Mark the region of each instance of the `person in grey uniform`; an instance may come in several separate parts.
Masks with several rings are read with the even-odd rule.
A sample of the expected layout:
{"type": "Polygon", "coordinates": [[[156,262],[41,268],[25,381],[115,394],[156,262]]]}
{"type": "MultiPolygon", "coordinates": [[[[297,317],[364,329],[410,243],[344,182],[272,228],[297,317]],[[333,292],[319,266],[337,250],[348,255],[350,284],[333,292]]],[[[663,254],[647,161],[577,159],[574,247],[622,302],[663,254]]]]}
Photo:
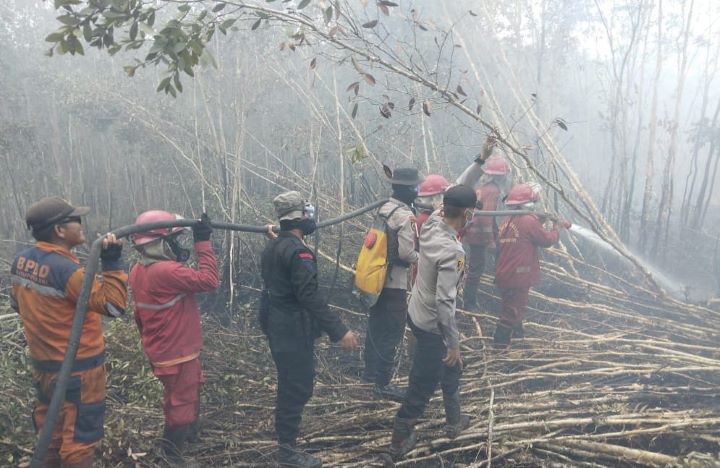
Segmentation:
{"type": "Polygon", "coordinates": [[[424,224],[420,237],[420,252],[417,278],[412,290],[409,306],[409,324],[417,341],[406,396],[395,418],[390,450],[391,457],[398,459],[414,448],[416,441],[414,426],[439,384],[442,388],[446,419],[446,435],[454,439],[469,425],[470,417],[461,413],[459,387],[462,364],[459,343],[459,334],[455,319],[457,293],[464,274],[465,253],[457,234],[472,217],[476,202],[476,194],[471,186],[457,185],[447,189],[443,198],[443,208],[433,213],[424,224]]]}
{"type": "Polygon", "coordinates": [[[409,282],[409,268],[417,262],[418,256],[416,249],[417,232],[415,215],[412,206],[417,194],[417,186],[423,180],[416,168],[399,168],[394,171],[389,181],[392,185],[393,195],[379,210],[379,214],[384,220],[388,234],[388,270],[384,287],[375,305],[370,308],[365,342],[364,355],[365,366],[363,379],[374,384],[373,393],[376,397],[399,401],[404,397],[404,391],[390,384],[395,366],[397,349],[405,330],[407,318],[407,302],[406,293],[409,282]]]}

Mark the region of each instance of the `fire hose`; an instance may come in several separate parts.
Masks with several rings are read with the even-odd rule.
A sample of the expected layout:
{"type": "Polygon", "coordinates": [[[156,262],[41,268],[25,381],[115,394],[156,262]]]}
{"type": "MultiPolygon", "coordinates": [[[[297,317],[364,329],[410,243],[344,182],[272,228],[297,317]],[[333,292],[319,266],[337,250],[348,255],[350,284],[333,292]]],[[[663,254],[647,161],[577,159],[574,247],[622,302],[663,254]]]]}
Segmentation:
{"type": "MultiPolygon", "coordinates": [[[[63,361],[57,376],[55,386],[43,426],[40,431],[31,463],[31,468],[39,468],[43,466],[43,461],[50,443],[52,434],[58,420],[60,408],[64,400],[69,378],[71,374],[80,341],[80,337],[87,312],[89,298],[93,282],[98,268],[103,236],[93,242],[90,248],[81,289],[77,302],[67,346],[63,361]]],[[[185,227],[190,227],[200,221],[192,219],[184,219],[172,221],[128,225],[111,231],[118,239],[134,234],[158,228],[185,227]]],[[[388,199],[382,199],[358,209],[335,218],[329,219],[318,223],[317,228],[325,228],[351,219],[379,207],[385,203],[388,199]]],[[[259,226],[218,222],[211,222],[212,227],[217,229],[262,234],[267,232],[267,226],[259,226]]],[[[475,215],[488,216],[498,216],[528,214],[535,214],[552,219],[553,215],[522,210],[511,211],[476,211],[475,215]]],[[[421,208],[430,209],[433,207],[425,205],[417,205],[421,208]]],[[[277,230],[276,225],[272,230],[277,230]]]]}

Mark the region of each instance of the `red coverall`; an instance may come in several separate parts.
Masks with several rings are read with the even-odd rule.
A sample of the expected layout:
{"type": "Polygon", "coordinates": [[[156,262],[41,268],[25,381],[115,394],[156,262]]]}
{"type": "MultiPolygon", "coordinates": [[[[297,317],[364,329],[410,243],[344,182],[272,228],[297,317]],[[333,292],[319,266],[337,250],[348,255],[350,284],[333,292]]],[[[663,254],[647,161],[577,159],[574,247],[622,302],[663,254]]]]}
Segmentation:
{"type": "Polygon", "coordinates": [[[539,248],[548,248],[559,241],[559,232],[556,226],[546,231],[536,214],[510,216],[503,221],[499,229],[499,252],[496,267],[495,283],[499,286],[502,302],[502,309],[500,315],[500,321],[505,323],[511,327],[520,324],[524,319],[527,306],[530,287],[538,283],[540,279],[539,248]]]}
{"type": "Polygon", "coordinates": [[[209,240],[194,243],[199,265],[198,271],[176,261],[160,261],[147,265],[139,263],[132,268],[129,279],[135,302],[135,319],[141,335],[144,350],[150,360],[154,373],[164,385],[164,400],[163,405],[166,427],[178,427],[190,424],[196,420],[199,407],[199,388],[203,380],[199,356],[203,343],[200,314],[194,293],[214,291],[219,286],[218,265],[209,240]]]}
{"type": "MultiPolygon", "coordinates": [[[[34,404],[33,423],[38,430],[43,426],[56,378],[65,354],[85,271],[74,254],[62,247],[52,243],[38,242],[35,246],[20,252],[16,257],[11,268],[11,303],[22,319],[33,368],[32,373],[37,392],[37,399],[34,404]]],[[[123,312],[127,305],[126,275],[121,261],[103,261],[102,272],[93,283],[89,300],[89,309],[85,320],[75,361],[58,421],[53,433],[45,462],[45,466],[82,466],[91,462],[95,448],[103,436],[106,382],[104,344],[100,314],[116,316],[123,312]]]]}

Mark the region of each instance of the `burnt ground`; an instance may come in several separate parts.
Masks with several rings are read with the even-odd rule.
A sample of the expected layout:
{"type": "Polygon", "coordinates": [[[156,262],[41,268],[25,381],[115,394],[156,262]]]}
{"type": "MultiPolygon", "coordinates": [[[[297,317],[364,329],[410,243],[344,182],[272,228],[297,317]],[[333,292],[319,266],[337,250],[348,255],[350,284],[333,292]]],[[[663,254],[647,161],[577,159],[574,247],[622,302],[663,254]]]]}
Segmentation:
{"type": "MultiPolygon", "coordinates": [[[[720,314],[707,309],[671,303],[590,284],[563,290],[562,272],[548,271],[547,284],[532,295],[525,340],[503,354],[488,348],[497,301],[489,281],[484,284],[484,310],[477,314],[460,312],[465,369],[461,388],[465,410],[473,416],[472,427],[453,442],[442,436],[443,414],[439,391],[418,426],[420,444],[399,466],[488,466],[547,466],[718,466],[720,441],[720,314]]],[[[264,338],[255,327],[255,294],[250,289],[241,295],[227,327],[211,316],[204,321],[206,346],[203,359],[207,382],[203,391],[201,442],[191,444],[187,453],[202,466],[273,466],[275,454],[273,438],[274,367],[264,338]]],[[[369,385],[357,378],[361,365],[360,350],[348,354],[322,339],[317,346],[317,382],[315,394],[304,415],[301,446],[322,456],[326,466],[382,466],[380,454],[388,446],[392,419],[399,404],[372,399],[369,385]]],[[[161,461],[155,455],[154,440],[162,431],[161,386],[153,376],[140,347],[133,320],[127,318],[107,323],[108,360],[108,410],[101,466],[155,466],[161,461]]],[[[2,382],[0,386],[2,413],[8,416],[0,423],[0,465],[26,465],[35,440],[28,414],[33,392],[24,360],[24,340],[17,319],[0,320],[2,382]]],[[[337,284],[331,299],[345,319],[362,331],[364,315],[351,299],[345,284],[337,284]]],[[[410,360],[406,338],[399,366],[397,383],[405,384],[410,360]]]]}

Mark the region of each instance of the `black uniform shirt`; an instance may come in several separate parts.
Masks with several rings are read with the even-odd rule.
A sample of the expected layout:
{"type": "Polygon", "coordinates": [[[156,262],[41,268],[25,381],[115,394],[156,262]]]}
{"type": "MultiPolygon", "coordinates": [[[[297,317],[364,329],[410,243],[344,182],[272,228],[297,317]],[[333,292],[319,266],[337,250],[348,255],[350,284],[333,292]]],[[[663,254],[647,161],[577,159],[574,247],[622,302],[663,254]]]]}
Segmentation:
{"type": "Polygon", "coordinates": [[[290,232],[282,231],[277,238],[269,242],[262,255],[261,264],[262,275],[265,287],[269,292],[268,336],[272,350],[276,352],[285,352],[296,351],[313,345],[314,339],[325,331],[333,342],[340,340],[349,330],[342,322],[338,314],[329,310],[326,298],[320,294],[318,284],[317,263],[314,255],[301,239],[290,232]]]}

